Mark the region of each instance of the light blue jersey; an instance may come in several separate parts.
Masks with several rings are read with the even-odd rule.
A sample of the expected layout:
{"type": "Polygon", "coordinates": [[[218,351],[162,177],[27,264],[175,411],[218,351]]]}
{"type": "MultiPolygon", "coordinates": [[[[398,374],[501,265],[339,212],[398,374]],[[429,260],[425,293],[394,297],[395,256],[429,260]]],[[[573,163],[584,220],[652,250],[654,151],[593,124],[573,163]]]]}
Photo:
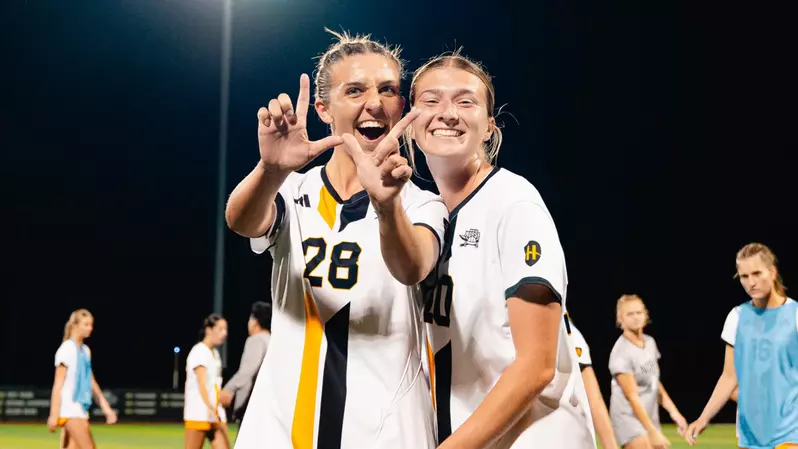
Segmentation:
{"type": "Polygon", "coordinates": [[[759,309],[748,302],[737,307],[738,323],[733,343],[735,365],[739,387],[738,407],[739,413],[739,446],[753,449],[771,449],[782,443],[798,443],[798,303],[789,299],[783,306],[771,309],[759,309]]]}

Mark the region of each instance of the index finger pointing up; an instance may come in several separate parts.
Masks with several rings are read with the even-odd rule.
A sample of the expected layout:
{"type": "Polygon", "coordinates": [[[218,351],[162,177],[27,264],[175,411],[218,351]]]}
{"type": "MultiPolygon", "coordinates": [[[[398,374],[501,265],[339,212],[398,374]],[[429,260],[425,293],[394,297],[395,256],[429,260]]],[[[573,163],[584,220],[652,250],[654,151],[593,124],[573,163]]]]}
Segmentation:
{"type": "Polygon", "coordinates": [[[300,87],[299,94],[297,98],[296,115],[301,118],[306,118],[308,112],[310,97],[310,81],[308,75],[303,73],[300,78],[300,87]]]}
{"type": "Polygon", "coordinates": [[[398,140],[398,139],[409,125],[420,115],[421,111],[418,109],[414,109],[407,114],[395,125],[388,135],[398,140]]]}

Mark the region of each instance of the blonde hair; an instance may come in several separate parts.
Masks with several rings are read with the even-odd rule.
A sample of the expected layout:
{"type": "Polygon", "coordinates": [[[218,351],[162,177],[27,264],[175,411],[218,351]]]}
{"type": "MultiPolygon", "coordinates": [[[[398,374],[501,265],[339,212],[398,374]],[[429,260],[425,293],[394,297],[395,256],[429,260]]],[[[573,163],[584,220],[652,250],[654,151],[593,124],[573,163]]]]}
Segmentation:
{"type": "MultiPolygon", "coordinates": [[[[736,265],[738,265],[742,260],[759,255],[762,260],[769,268],[773,268],[776,272],[776,278],[774,282],[774,288],[779,295],[786,296],[786,288],[783,282],[777,266],[778,261],[775,255],[769,247],[761,243],[752,242],[746,245],[737,252],[736,257],[736,265]]],[[[734,275],[735,278],[739,277],[739,272],[734,275]]]]}
{"type": "Polygon", "coordinates": [[[64,332],[63,341],[67,340],[71,337],[71,333],[74,326],[80,323],[81,319],[87,318],[91,318],[92,314],[86,309],[78,309],[71,313],[70,317],[66,323],[64,328],[64,332]]]}
{"type": "Polygon", "coordinates": [[[325,31],[333,35],[337,39],[319,58],[314,75],[315,95],[316,99],[321,101],[325,104],[329,104],[329,94],[332,84],[332,75],[331,70],[332,66],[349,56],[365,54],[376,54],[384,56],[393,61],[397,66],[400,80],[404,78],[404,64],[400,57],[401,49],[397,46],[393,47],[387,44],[383,44],[371,39],[370,34],[361,35],[357,34],[353,36],[346,31],[339,33],[325,27],[325,31]]]}
{"type": "Polygon", "coordinates": [[[616,305],[616,327],[623,329],[622,321],[621,319],[623,306],[628,303],[636,301],[639,301],[643,307],[646,318],[646,324],[650,324],[651,320],[647,309],[644,302],[640,296],[636,294],[624,294],[617,300],[616,305]]]}
{"type": "MultiPolygon", "coordinates": [[[[447,52],[434,57],[429,60],[415,71],[412,78],[409,96],[411,109],[415,101],[415,86],[418,80],[429,71],[439,68],[453,68],[465,71],[474,75],[481,80],[486,89],[486,110],[489,118],[493,118],[502,110],[494,111],[495,105],[495,89],[490,75],[482,65],[461,54],[462,46],[452,52],[447,52]]],[[[499,125],[496,123],[488,141],[483,145],[481,157],[490,164],[494,164],[497,158],[502,144],[503,136],[499,125]]],[[[405,132],[405,139],[409,144],[410,164],[415,168],[412,145],[408,128],[405,132]]]]}

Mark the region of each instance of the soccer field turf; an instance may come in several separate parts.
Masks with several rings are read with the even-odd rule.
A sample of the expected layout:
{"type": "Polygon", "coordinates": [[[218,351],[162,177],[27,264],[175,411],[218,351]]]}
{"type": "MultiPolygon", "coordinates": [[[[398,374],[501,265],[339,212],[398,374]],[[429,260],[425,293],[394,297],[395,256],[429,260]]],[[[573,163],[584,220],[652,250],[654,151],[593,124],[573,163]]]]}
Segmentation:
{"type": "MultiPolygon", "coordinates": [[[[171,449],[183,447],[183,427],[178,424],[121,424],[110,426],[95,423],[92,429],[98,449],[171,449]]],[[[44,424],[12,424],[0,423],[0,449],[58,449],[58,435],[48,432],[44,424]]],[[[713,425],[699,439],[699,443],[695,448],[708,449],[716,449],[736,447],[736,442],[734,425],[713,425]]],[[[678,436],[674,427],[669,425],[664,427],[666,435],[673,444],[672,449],[690,447],[678,436]]],[[[236,427],[231,425],[231,445],[235,435],[236,427]]],[[[206,443],[205,447],[211,447],[206,443]]]]}

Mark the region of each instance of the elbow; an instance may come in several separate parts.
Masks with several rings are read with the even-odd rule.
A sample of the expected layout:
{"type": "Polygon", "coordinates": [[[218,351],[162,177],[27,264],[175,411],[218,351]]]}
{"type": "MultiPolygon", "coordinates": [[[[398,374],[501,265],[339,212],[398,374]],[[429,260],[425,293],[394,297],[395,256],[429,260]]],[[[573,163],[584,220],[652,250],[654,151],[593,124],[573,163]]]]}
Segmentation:
{"type": "Polygon", "coordinates": [[[423,280],[425,276],[424,272],[420,269],[414,269],[408,266],[407,268],[395,270],[394,277],[401,283],[407,286],[415,286],[423,280]]]}
{"type": "Polygon", "coordinates": [[[524,365],[520,371],[523,376],[522,380],[525,392],[524,393],[532,399],[541,393],[545,387],[553,381],[556,374],[555,359],[549,361],[545,361],[542,364],[540,359],[536,361],[532,360],[524,365]]]}

